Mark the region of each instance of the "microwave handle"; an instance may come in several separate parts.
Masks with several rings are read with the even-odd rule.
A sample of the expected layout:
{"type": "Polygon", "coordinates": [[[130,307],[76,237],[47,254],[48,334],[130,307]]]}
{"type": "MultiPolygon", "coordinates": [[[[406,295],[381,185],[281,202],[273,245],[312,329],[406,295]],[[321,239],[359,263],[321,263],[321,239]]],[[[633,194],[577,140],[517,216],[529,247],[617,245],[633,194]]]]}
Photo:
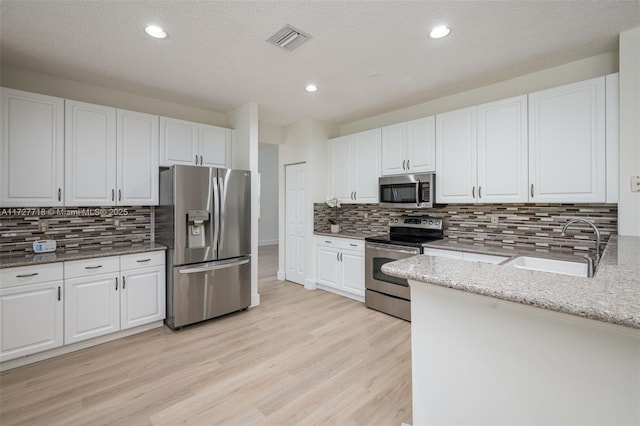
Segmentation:
{"type": "Polygon", "coordinates": [[[420,201],[421,201],[419,197],[420,195],[420,182],[418,179],[415,184],[415,198],[416,204],[419,208],[420,206],[420,201]]]}

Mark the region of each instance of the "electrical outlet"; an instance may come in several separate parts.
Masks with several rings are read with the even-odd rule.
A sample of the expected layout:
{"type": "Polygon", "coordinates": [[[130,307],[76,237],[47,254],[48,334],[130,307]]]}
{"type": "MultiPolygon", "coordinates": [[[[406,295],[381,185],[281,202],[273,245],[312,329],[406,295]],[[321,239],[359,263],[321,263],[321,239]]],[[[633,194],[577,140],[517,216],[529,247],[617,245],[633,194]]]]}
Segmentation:
{"type": "Polygon", "coordinates": [[[43,233],[48,231],[49,227],[48,222],[48,220],[44,219],[39,219],[38,222],[38,227],[39,231],[43,233]]]}
{"type": "Polygon", "coordinates": [[[368,219],[368,212],[365,212],[364,215],[364,219],[368,219]]]}
{"type": "Polygon", "coordinates": [[[640,192],[640,176],[632,176],[631,179],[631,191],[634,192],[640,192]]]}
{"type": "Polygon", "coordinates": [[[491,224],[498,224],[499,222],[499,216],[496,214],[491,214],[490,216],[490,220],[491,224]]]}
{"type": "Polygon", "coordinates": [[[114,220],[114,227],[119,227],[120,225],[120,220],[116,218],[114,220]]]}

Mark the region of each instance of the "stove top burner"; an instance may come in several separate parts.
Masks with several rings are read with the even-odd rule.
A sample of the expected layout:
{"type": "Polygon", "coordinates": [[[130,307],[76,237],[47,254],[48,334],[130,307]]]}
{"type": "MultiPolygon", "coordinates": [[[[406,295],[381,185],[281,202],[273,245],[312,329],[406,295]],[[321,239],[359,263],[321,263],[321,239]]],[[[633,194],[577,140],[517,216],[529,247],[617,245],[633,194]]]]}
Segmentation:
{"type": "Polygon", "coordinates": [[[441,218],[429,216],[403,216],[398,218],[390,218],[389,223],[390,233],[365,238],[365,242],[371,242],[412,247],[421,247],[423,243],[443,239],[443,231],[442,227],[443,219],[441,218]]]}

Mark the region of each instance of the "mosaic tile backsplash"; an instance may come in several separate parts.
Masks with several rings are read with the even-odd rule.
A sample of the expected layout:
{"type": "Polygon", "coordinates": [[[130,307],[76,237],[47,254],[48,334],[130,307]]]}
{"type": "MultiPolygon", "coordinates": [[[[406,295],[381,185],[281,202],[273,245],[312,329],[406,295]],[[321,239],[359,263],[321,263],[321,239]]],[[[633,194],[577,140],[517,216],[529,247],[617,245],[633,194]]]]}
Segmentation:
{"type": "Polygon", "coordinates": [[[121,247],[150,242],[152,234],[152,214],[151,207],[136,207],[117,207],[73,208],[57,209],[53,208],[3,209],[0,218],[0,256],[13,255],[23,253],[32,253],[32,241],[43,239],[54,239],[57,243],[57,250],[71,253],[89,249],[102,249],[107,250],[111,247],[121,247]],[[48,230],[44,232],[39,231],[39,223],[42,219],[47,222],[48,230]]]}
{"type": "MultiPolygon", "coordinates": [[[[444,228],[445,239],[463,243],[491,245],[517,249],[532,249],[543,252],[556,251],[582,253],[595,251],[595,238],[591,227],[576,224],[569,229],[566,237],[560,236],[562,226],[574,217],[586,218],[594,222],[601,232],[603,243],[607,242],[611,234],[617,233],[617,222],[618,208],[617,204],[454,204],[428,209],[412,210],[385,208],[375,204],[343,204],[339,212],[339,219],[342,231],[366,236],[380,234],[388,232],[388,218],[406,215],[432,215],[444,218],[444,228]],[[492,224],[491,220],[492,215],[497,216],[498,224],[492,224]]],[[[323,203],[316,203],[314,207],[314,232],[330,232],[328,218],[336,218],[337,211],[328,207],[323,203]]]]}

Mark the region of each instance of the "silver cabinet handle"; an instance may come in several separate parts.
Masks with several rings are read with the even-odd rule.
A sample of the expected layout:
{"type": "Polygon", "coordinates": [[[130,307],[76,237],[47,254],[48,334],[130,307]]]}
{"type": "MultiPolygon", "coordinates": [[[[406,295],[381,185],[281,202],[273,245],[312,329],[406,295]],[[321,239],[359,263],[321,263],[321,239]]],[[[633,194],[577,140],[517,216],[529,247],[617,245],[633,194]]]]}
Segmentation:
{"type": "Polygon", "coordinates": [[[204,156],[200,155],[200,165],[203,165],[203,157],[204,156]]]}
{"type": "Polygon", "coordinates": [[[340,261],[340,258],[339,253],[336,253],[337,261],[340,261]]]}
{"type": "Polygon", "coordinates": [[[151,260],[150,258],[146,258],[148,259],[143,259],[135,261],[138,263],[142,263],[147,262],[151,260]]]}
{"type": "Polygon", "coordinates": [[[481,186],[478,187],[478,192],[479,198],[482,198],[481,191],[481,186]]]}
{"type": "Polygon", "coordinates": [[[343,253],[340,253],[340,261],[343,261],[343,253]]]}
{"type": "Polygon", "coordinates": [[[61,201],[61,188],[58,188],[58,201],[61,201]]]}
{"type": "Polygon", "coordinates": [[[198,165],[198,156],[196,153],[195,158],[195,165],[198,165]]]}
{"type": "Polygon", "coordinates": [[[355,247],[357,247],[359,245],[351,243],[350,242],[350,246],[355,247]]]}
{"type": "Polygon", "coordinates": [[[402,163],[403,170],[406,170],[405,164],[406,162],[406,160],[403,160],[403,165],[402,163]]]}
{"type": "Polygon", "coordinates": [[[118,201],[121,201],[122,199],[121,189],[119,189],[118,192],[118,201]]]}
{"type": "Polygon", "coordinates": [[[94,270],[92,269],[97,269],[102,267],[102,265],[99,265],[95,266],[86,266],[85,269],[94,270]]]}
{"type": "Polygon", "coordinates": [[[325,243],[331,244],[332,242],[333,241],[329,241],[325,240],[325,243]]]}
{"type": "Polygon", "coordinates": [[[123,275],[122,280],[122,290],[125,290],[126,284],[125,278],[123,275]]]}
{"type": "Polygon", "coordinates": [[[406,165],[407,163],[407,170],[410,170],[410,161],[408,158],[406,165]]]}
{"type": "Polygon", "coordinates": [[[115,281],[115,289],[117,292],[118,288],[118,279],[116,276],[115,281]]]}
{"type": "Polygon", "coordinates": [[[472,189],[472,198],[475,198],[473,199],[477,198],[475,196],[475,186],[473,186],[472,189]]]}
{"type": "Polygon", "coordinates": [[[112,201],[115,201],[115,191],[116,190],[112,189],[112,201]]]}
{"type": "Polygon", "coordinates": [[[535,185],[531,184],[530,193],[531,197],[534,197],[534,186],[535,185]]]}
{"type": "Polygon", "coordinates": [[[62,287],[58,286],[57,291],[57,300],[60,301],[61,299],[61,288],[62,287]]]}
{"type": "Polygon", "coordinates": [[[357,200],[357,191],[354,191],[354,200],[357,200]]]}
{"type": "Polygon", "coordinates": [[[24,274],[16,275],[17,278],[22,278],[35,276],[39,274],[40,273],[34,272],[36,273],[24,274]]]}

